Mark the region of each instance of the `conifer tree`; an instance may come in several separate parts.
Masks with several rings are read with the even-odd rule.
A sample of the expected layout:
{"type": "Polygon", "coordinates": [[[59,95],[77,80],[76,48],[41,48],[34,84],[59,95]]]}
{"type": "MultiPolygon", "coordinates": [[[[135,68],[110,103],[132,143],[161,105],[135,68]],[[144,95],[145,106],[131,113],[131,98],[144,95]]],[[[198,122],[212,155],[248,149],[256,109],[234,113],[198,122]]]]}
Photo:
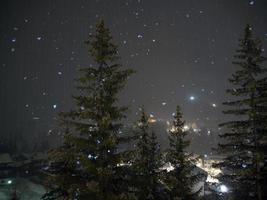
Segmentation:
{"type": "Polygon", "coordinates": [[[222,141],[217,150],[226,157],[223,162],[218,165],[225,171],[221,178],[222,182],[230,187],[234,199],[253,199],[262,200],[267,198],[266,193],[266,174],[266,141],[267,135],[266,106],[267,101],[266,97],[267,85],[266,69],[262,65],[266,59],[262,56],[262,48],[261,41],[253,37],[251,25],[247,25],[245,29],[245,33],[243,38],[239,40],[239,48],[236,52],[234,63],[238,68],[229,80],[233,87],[232,89],[228,89],[226,92],[232,96],[232,100],[224,103],[224,105],[232,107],[228,110],[224,111],[225,114],[229,114],[236,117],[233,121],[229,121],[221,124],[227,131],[220,135],[222,141]]]}
{"type": "Polygon", "coordinates": [[[133,70],[122,70],[118,60],[118,48],[113,42],[109,29],[105,27],[102,19],[96,26],[96,32],[89,39],[86,43],[89,50],[89,54],[95,62],[95,66],[80,69],[81,74],[77,81],[77,86],[78,94],[73,96],[76,108],[59,116],[62,123],[66,128],[64,136],[64,144],[50,153],[50,161],[54,163],[53,174],[50,186],[54,189],[45,195],[42,199],[51,199],[104,200],[122,199],[119,188],[119,172],[118,165],[120,162],[120,154],[118,150],[118,146],[121,126],[121,120],[125,117],[124,113],[127,109],[127,107],[118,106],[118,94],[125,85],[128,77],[132,74],[133,70]]]}
{"type": "Polygon", "coordinates": [[[134,188],[136,199],[141,200],[150,200],[159,199],[161,195],[159,192],[159,169],[161,165],[161,161],[160,152],[159,146],[156,140],[156,136],[154,132],[150,130],[149,124],[148,117],[142,108],[140,121],[138,123],[138,131],[137,133],[138,137],[136,147],[133,154],[134,156],[132,163],[132,166],[134,174],[132,182],[134,188]]]}
{"type": "Polygon", "coordinates": [[[200,179],[202,175],[196,171],[195,159],[191,155],[186,152],[186,148],[190,145],[190,141],[185,139],[187,133],[184,129],[185,122],[182,119],[182,114],[179,106],[177,106],[172,128],[169,132],[170,136],[169,135],[170,146],[167,152],[166,159],[167,163],[169,163],[174,169],[169,172],[166,177],[165,183],[168,187],[170,192],[169,191],[170,200],[192,200],[197,198],[201,188],[197,191],[193,191],[194,186],[200,179]]]}

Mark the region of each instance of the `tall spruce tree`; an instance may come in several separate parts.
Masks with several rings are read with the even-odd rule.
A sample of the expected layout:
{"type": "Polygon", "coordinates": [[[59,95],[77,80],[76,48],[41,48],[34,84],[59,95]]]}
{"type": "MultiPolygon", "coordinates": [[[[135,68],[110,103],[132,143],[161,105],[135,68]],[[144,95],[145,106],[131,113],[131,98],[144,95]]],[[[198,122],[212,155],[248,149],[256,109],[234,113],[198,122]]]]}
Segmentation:
{"type": "Polygon", "coordinates": [[[185,139],[187,133],[184,129],[185,122],[182,119],[182,114],[179,106],[177,106],[172,128],[169,132],[170,136],[169,135],[170,146],[167,151],[166,160],[174,169],[169,172],[166,177],[165,182],[169,189],[169,195],[171,200],[192,200],[197,199],[199,193],[201,188],[197,191],[193,191],[195,186],[202,176],[197,170],[195,163],[196,160],[192,157],[192,155],[186,152],[186,148],[190,145],[190,141],[185,139]]]}
{"type": "Polygon", "coordinates": [[[266,69],[262,65],[266,59],[262,56],[262,48],[261,41],[253,37],[251,25],[247,25],[245,29],[245,33],[243,38],[239,40],[239,48],[236,52],[234,64],[239,68],[229,80],[233,87],[232,89],[228,89],[227,93],[233,97],[233,100],[225,102],[224,105],[233,107],[223,112],[237,117],[235,120],[220,124],[228,130],[219,136],[224,140],[218,147],[218,151],[225,156],[224,161],[218,165],[225,171],[221,178],[222,182],[231,187],[232,193],[234,199],[253,199],[262,200],[267,198],[266,193],[266,146],[267,132],[266,109],[267,101],[266,97],[267,85],[266,69]]]}
{"type": "Polygon", "coordinates": [[[53,189],[42,198],[49,199],[105,200],[122,199],[119,188],[118,165],[120,162],[120,154],[118,150],[118,146],[121,126],[121,120],[125,117],[124,113],[127,109],[127,107],[118,106],[118,94],[125,85],[127,78],[134,72],[131,70],[122,70],[118,60],[118,48],[113,42],[109,29],[105,27],[103,20],[96,24],[96,31],[89,39],[86,43],[89,50],[89,54],[95,62],[95,66],[80,69],[81,75],[77,80],[77,86],[78,94],[73,96],[76,108],[59,116],[62,123],[66,128],[64,136],[64,145],[50,152],[50,161],[54,163],[52,179],[50,185],[53,189]]]}
{"type": "Polygon", "coordinates": [[[138,123],[138,128],[137,135],[138,137],[136,146],[134,150],[132,162],[133,174],[132,184],[133,186],[136,199],[141,200],[149,200],[160,199],[161,194],[158,192],[160,191],[159,176],[160,174],[159,169],[161,165],[161,159],[159,145],[156,140],[156,136],[154,132],[150,130],[148,118],[143,108],[141,112],[141,117],[138,123]]]}

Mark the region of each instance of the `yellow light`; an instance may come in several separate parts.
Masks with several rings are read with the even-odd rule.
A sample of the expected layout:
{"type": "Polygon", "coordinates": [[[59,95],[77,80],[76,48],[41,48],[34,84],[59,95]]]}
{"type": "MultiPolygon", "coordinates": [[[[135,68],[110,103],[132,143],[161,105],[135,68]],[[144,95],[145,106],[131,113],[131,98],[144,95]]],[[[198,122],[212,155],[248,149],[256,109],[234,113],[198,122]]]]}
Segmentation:
{"type": "Polygon", "coordinates": [[[148,121],[150,123],[154,123],[158,121],[154,118],[149,118],[148,121]]]}
{"type": "Polygon", "coordinates": [[[189,126],[187,125],[186,124],[183,128],[183,131],[188,131],[189,130],[189,126]]]}

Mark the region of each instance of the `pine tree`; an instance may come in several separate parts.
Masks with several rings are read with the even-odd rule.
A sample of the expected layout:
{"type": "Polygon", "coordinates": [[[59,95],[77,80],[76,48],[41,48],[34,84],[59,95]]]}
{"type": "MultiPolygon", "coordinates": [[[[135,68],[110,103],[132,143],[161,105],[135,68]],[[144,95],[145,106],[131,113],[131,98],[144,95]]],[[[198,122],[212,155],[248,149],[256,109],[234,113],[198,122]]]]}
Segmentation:
{"type": "Polygon", "coordinates": [[[231,106],[231,109],[224,111],[225,114],[229,114],[238,118],[235,120],[226,122],[220,125],[228,130],[219,136],[224,140],[218,147],[218,151],[226,157],[219,165],[224,171],[224,175],[222,175],[221,179],[223,183],[231,187],[234,199],[254,199],[261,200],[266,199],[266,186],[264,186],[264,180],[266,180],[266,143],[267,133],[266,108],[267,103],[266,98],[267,84],[266,70],[261,64],[266,60],[262,55],[262,50],[261,41],[253,37],[251,25],[247,25],[245,29],[245,33],[243,38],[239,40],[239,48],[236,52],[234,64],[239,68],[229,80],[233,87],[232,89],[228,89],[227,93],[233,97],[233,100],[225,102],[224,105],[231,106]]]}
{"type": "Polygon", "coordinates": [[[186,152],[186,148],[190,145],[190,141],[185,139],[187,133],[184,129],[185,122],[182,119],[182,114],[179,106],[177,106],[172,128],[169,132],[170,136],[169,135],[170,146],[167,151],[166,160],[174,169],[168,172],[165,182],[168,187],[170,191],[170,200],[192,200],[197,198],[201,188],[197,191],[193,191],[193,188],[198,181],[199,181],[202,176],[201,174],[197,172],[195,163],[195,159],[191,155],[186,152]]]}
{"type": "Polygon", "coordinates": [[[265,78],[262,78],[259,82],[258,80],[257,91],[259,96],[257,106],[257,124],[258,122],[257,133],[258,133],[257,140],[259,141],[257,145],[258,153],[258,163],[256,166],[258,172],[258,192],[257,190],[258,195],[258,199],[267,199],[267,146],[267,78],[265,74],[265,78]]]}
{"type": "Polygon", "coordinates": [[[125,85],[127,78],[134,72],[131,70],[122,70],[120,64],[118,64],[118,47],[113,44],[112,37],[108,28],[105,27],[102,19],[96,26],[96,32],[89,39],[86,43],[88,47],[90,56],[92,57],[96,65],[92,67],[80,69],[81,75],[77,80],[77,86],[78,94],[73,96],[76,107],[75,109],[65,113],[61,113],[60,118],[63,125],[66,129],[64,136],[64,145],[50,152],[50,161],[54,164],[51,185],[54,189],[44,196],[43,199],[76,199],[81,200],[85,199],[104,200],[120,199],[119,182],[119,172],[118,165],[120,162],[120,154],[118,150],[119,139],[122,125],[121,120],[125,117],[124,113],[127,109],[127,107],[118,106],[118,94],[125,85]]]}
{"type": "Polygon", "coordinates": [[[150,130],[149,124],[148,117],[142,108],[140,121],[138,123],[138,131],[137,133],[138,137],[136,146],[133,154],[134,156],[132,162],[132,166],[134,174],[132,184],[134,188],[136,199],[141,200],[148,200],[159,199],[161,195],[159,193],[160,188],[159,179],[159,169],[161,165],[161,159],[159,146],[156,140],[156,136],[154,132],[150,130]]]}

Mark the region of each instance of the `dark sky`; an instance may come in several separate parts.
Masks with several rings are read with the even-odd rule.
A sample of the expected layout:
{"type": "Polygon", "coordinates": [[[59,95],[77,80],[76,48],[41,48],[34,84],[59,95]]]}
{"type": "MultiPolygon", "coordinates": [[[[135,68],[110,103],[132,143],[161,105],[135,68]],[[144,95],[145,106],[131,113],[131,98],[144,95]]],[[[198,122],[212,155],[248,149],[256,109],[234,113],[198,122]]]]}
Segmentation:
{"type": "Polygon", "coordinates": [[[267,0],[261,0],[122,0],[1,0],[0,35],[0,115],[1,135],[15,134],[19,133],[30,137],[47,134],[56,127],[54,118],[57,113],[71,108],[71,100],[70,96],[73,91],[73,80],[77,75],[77,68],[89,66],[92,62],[87,54],[87,50],[84,42],[93,30],[96,22],[99,18],[103,18],[113,34],[115,42],[120,46],[120,53],[124,66],[132,68],[138,71],[131,78],[121,97],[122,103],[131,105],[131,112],[128,117],[133,120],[139,106],[144,105],[148,113],[165,120],[170,120],[177,104],[181,106],[188,123],[196,123],[197,127],[205,127],[216,131],[217,124],[226,118],[221,113],[222,108],[221,103],[226,100],[225,89],[229,86],[227,79],[235,69],[231,63],[234,52],[238,44],[238,39],[242,34],[246,23],[251,23],[253,27],[253,32],[264,41],[264,47],[267,48],[267,0]]]}

